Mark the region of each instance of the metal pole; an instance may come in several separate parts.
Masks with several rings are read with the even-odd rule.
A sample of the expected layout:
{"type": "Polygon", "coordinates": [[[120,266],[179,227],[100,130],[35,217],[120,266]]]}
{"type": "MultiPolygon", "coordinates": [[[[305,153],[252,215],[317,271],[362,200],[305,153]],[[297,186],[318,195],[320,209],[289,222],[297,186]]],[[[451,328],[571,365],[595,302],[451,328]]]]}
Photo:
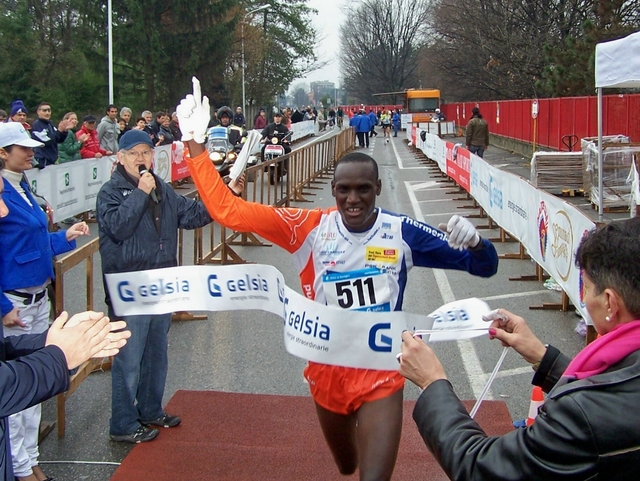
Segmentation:
{"type": "Polygon", "coordinates": [[[242,72],[242,101],[243,113],[247,112],[246,111],[245,87],[245,63],[244,40],[244,22],[246,17],[246,13],[243,17],[241,25],[241,48],[242,54],[241,52],[242,72]]]}
{"type": "Polygon", "coordinates": [[[108,95],[108,104],[114,104],[113,77],[113,48],[112,25],[112,0],[108,0],[107,4],[108,10],[108,85],[109,90],[108,95]]]}
{"type": "Polygon", "coordinates": [[[603,204],[604,200],[603,187],[603,166],[602,151],[603,135],[602,106],[603,100],[602,89],[601,87],[597,89],[597,99],[598,121],[598,169],[599,209],[599,213],[598,218],[599,222],[603,222],[603,204]]]}

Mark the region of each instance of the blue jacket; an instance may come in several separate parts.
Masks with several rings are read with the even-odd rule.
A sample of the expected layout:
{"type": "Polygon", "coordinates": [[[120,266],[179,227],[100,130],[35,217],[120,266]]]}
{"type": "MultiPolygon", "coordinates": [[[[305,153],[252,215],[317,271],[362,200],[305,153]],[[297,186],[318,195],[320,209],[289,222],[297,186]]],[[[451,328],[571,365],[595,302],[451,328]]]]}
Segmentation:
{"type": "Polygon", "coordinates": [[[368,116],[370,121],[371,127],[375,126],[377,123],[378,118],[376,114],[372,111],[368,114],[368,116]]]}
{"type": "Polygon", "coordinates": [[[52,345],[45,347],[46,333],[45,334],[13,336],[4,339],[0,334],[0,479],[7,480],[14,480],[12,465],[8,426],[6,422],[6,417],[38,404],[68,389],[69,383],[69,373],[64,353],[56,346],[52,345]]]}
{"type": "Polygon", "coordinates": [[[400,115],[396,112],[395,112],[392,117],[392,124],[395,126],[393,127],[399,128],[400,126],[400,115]]]}
{"type": "Polygon", "coordinates": [[[368,132],[371,130],[372,126],[370,118],[365,114],[361,114],[354,118],[356,118],[357,119],[355,124],[356,128],[356,132],[368,132]]]}
{"type": "MultiPolygon", "coordinates": [[[[6,179],[2,179],[4,183],[3,199],[9,211],[8,215],[0,220],[0,287],[2,291],[39,286],[45,283],[48,278],[54,279],[53,256],[72,250],[76,247],[75,241],[67,242],[65,231],[50,233],[48,229],[48,218],[30,192],[27,183],[21,182],[33,207],[29,206],[23,198],[6,179]]],[[[14,308],[11,301],[2,293],[0,297],[0,306],[3,317],[14,308]]]]}
{"type": "Polygon", "coordinates": [[[60,132],[53,124],[50,120],[44,120],[39,118],[34,121],[31,130],[31,136],[36,140],[44,143],[44,147],[34,148],[34,156],[38,164],[38,167],[42,169],[47,165],[55,164],[58,159],[58,143],[64,142],[67,136],[68,132],[60,132]]]}

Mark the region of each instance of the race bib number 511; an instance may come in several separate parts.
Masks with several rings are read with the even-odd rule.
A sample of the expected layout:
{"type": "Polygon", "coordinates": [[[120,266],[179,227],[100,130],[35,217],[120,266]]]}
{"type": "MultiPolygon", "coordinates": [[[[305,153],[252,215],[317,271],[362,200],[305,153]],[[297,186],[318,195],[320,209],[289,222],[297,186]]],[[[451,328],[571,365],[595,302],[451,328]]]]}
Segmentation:
{"type": "Polygon", "coordinates": [[[351,310],[372,311],[390,311],[390,290],[386,274],[374,267],[365,269],[340,273],[335,272],[324,274],[322,278],[326,300],[328,305],[351,310]]]}

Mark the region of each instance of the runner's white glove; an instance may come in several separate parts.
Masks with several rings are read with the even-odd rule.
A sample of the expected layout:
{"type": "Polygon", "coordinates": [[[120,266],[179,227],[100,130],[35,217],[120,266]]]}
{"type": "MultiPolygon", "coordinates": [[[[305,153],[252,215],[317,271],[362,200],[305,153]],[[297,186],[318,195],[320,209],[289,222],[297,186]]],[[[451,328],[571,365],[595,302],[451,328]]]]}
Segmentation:
{"type": "Polygon", "coordinates": [[[453,215],[447,224],[440,224],[439,227],[442,230],[447,232],[448,236],[448,242],[449,246],[455,249],[462,250],[471,247],[476,247],[481,240],[475,226],[467,219],[459,215],[453,215]]]}
{"type": "Polygon", "coordinates": [[[182,100],[176,109],[183,142],[193,140],[198,143],[203,144],[210,119],[210,109],[209,100],[207,96],[202,97],[200,83],[196,76],[192,77],[193,87],[193,94],[189,94],[182,100]]]}

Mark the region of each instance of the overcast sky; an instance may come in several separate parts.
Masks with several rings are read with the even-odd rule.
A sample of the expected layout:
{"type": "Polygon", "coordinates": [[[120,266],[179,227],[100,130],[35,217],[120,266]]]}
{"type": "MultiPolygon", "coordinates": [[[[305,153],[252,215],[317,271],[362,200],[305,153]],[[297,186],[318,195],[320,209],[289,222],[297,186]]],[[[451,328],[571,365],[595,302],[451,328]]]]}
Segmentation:
{"type": "Polygon", "coordinates": [[[309,0],[308,6],[317,10],[318,14],[312,16],[312,21],[314,26],[319,33],[319,37],[323,39],[315,49],[320,60],[329,62],[324,68],[312,72],[303,80],[308,83],[315,81],[329,80],[335,82],[339,87],[339,67],[338,52],[340,47],[339,36],[339,29],[345,18],[343,11],[346,4],[346,0],[309,0]]]}

